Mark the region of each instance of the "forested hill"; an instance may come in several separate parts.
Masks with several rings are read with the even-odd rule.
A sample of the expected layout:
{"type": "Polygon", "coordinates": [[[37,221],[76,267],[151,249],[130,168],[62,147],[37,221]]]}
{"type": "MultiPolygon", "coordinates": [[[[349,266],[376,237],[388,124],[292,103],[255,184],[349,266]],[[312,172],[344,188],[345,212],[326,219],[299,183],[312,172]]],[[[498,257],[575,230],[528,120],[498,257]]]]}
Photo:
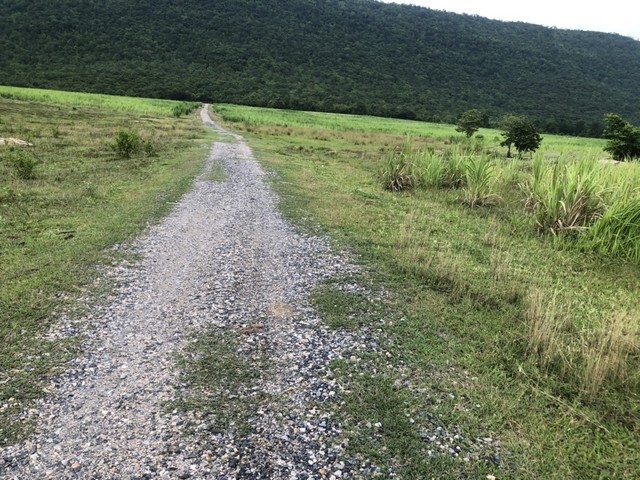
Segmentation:
{"type": "Polygon", "coordinates": [[[620,35],[552,29],[521,23],[503,22],[416,7],[381,3],[371,0],[29,0],[0,0],[0,84],[180,99],[210,100],[265,106],[358,113],[451,122],[466,109],[479,108],[493,118],[503,113],[526,114],[540,121],[547,130],[585,133],[608,112],[615,112],[634,122],[640,121],[640,42],[620,35]]]}

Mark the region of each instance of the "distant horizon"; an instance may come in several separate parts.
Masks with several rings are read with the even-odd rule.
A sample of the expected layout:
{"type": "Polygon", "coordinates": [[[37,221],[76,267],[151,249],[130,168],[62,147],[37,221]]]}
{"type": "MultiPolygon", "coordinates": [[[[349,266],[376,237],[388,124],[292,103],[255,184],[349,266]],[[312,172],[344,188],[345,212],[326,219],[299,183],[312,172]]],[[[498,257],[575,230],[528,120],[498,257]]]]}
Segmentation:
{"type": "Polygon", "coordinates": [[[507,3],[496,0],[486,0],[479,2],[464,0],[379,0],[385,3],[392,3],[412,5],[438,10],[464,14],[475,15],[500,21],[523,22],[553,28],[589,31],[618,34],[640,41],[640,22],[631,10],[628,2],[620,0],[612,0],[605,2],[586,1],[578,5],[573,2],[563,2],[548,0],[540,0],[534,3],[507,3]]]}

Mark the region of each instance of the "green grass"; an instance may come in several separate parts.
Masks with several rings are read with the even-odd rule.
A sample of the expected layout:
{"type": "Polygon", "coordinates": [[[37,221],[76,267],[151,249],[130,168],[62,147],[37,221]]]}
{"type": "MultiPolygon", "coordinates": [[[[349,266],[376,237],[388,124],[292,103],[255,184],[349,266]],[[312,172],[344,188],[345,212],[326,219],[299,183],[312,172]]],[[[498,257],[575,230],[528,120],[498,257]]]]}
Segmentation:
{"type": "Polygon", "coordinates": [[[18,100],[28,102],[39,102],[52,103],[60,105],[67,105],[72,108],[93,108],[117,110],[121,111],[159,116],[175,115],[178,111],[186,113],[184,106],[189,104],[192,108],[198,104],[193,103],[156,99],[126,97],[109,95],[83,93],[5,86],[0,86],[0,98],[18,100]]]}
{"type": "Polygon", "coordinates": [[[198,416],[209,415],[211,428],[217,430],[232,430],[241,434],[250,432],[252,428],[247,420],[250,415],[254,414],[257,405],[265,399],[265,393],[251,389],[267,364],[257,355],[253,355],[250,361],[238,354],[238,346],[237,333],[212,329],[202,332],[198,332],[190,347],[179,359],[179,363],[188,373],[187,379],[189,386],[187,393],[166,405],[171,409],[176,408],[183,411],[188,411],[198,416]]]}
{"type": "Polygon", "coordinates": [[[207,172],[204,177],[205,180],[213,182],[223,182],[228,178],[228,174],[225,169],[223,165],[213,165],[207,172]]]}
{"type": "MultiPolygon", "coordinates": [[[[395,137],[396,145],[403,145],[398,137],[414,137],[428,139],[429,143],[442,146],[453,143],[462,144],[467,142],[464,134],[455,131],[456,125],[432,123],[358,115],[336,114],[264,108],[260,109],[244,106],[224,104],[217,104],[214,109],[231,126],[237,125],[239,129],[260,134],[260,130],[278,131],[291,136],[293,128],[306,128],[310,140],[334,141],[337,133],[359,133],[352,138],[360,145],[380,141],[380,137],[395,137]]],[[[611,158],[601,150],[607,142],[602,139],[591,139],[552,135],[543,135],[541,150],[551,155],[569,152],[582,154],[588,151],[603,158],[611,158]]],[[[470,139],[470,143],[479,143],[483,146],[498,149],[503,138],[499,129],[482,128],[470,139]]]]}
{"type": "MultiPolygon", "coordinates": [[[[0,370],[0,446],[22,439],[29,427],[22,414],[32,401],[42,395],[50,377],[58,372],[62,363],[76,353],[76,339],[48,335],[66,317],[74,318],[83,312],[77,298],[109,286],[99,281],[98,267],[118,260],[119,255],[109,247],[130,239],[169,211],[173,202],[190,187],[193,178],[201,169],[211,135],[202,126],[197,115],[175,119],[163,102],[79,94],[20,90],[14,99],[0,98],[0,137],[10,136],[27,139],[36,146],[25,150],[0,145],[0,370]],[[153,144],[153,153],[142,151],[126,159],[117,157],[109,146],[119,129],[135,130],[142,140],[153,144]],[[35,162],[31,175],[22,175],[14,164],[19,156],[35,162]]],[[[2,87],[1,92],[18,91],[2,87]]]]}
{"type": "MultiPolygon", "coordinates": [[[[326,130],[346,132],[373,133],[379,133],[414,137],[423,136],[442,138],[448,138],[452,136],[462,136],[457,133],[454,126],[442,124],[429,124],[422,122],[407,120],[397,120],[370,116],[339,114],[327,115],[323,113],[273,109],[257,109],[242,106],[221,104],[216,106],[215,111],[225,118],[227,122],[243,124],[244,128],[249,130],[266,126],[272,127],[289,128],[300,127],[318,131],[319,140],[323,139],[321,131],[326,130]]],[[[360,136],[362,141],[366,141],[366,136],[360,136]]],[[[481,133],[493,132],[488,130],[484,132],[481,129],[481,133]]]]}
{"type": "MultiPolygon", "coordinates": [[[[500,202],[472,209],[464,204],[465,190],[448,188],[415,188],[408,192],[385,192],[378,176],[391,150],[405,143],[408,126],[422,133],[411,138],[413,151],[428,149],[441,157],[462,144],[437,131],[454,127],[357,117],[275,111],[225,105],[216,110],[244,135],[267,167],[279,173],[273,184],[280,193],[282,210],[302,228],[329,234],[340,248],[352,250],[367,272],[359,282],[376,291],[388,291],[384,307],[370,315],[336,286],[314,293],[316,306],[333,327],[354,329],[364,325],[378,332],[389,356],[366,355],[355,365],[343,361],[334,365],[345,387],[344,408],[338,412],[354,451],[375,459],[384,469],[393,468],[404,478],[485,478],[488,473],[500,478],[639,478],[640,472],[640,360],[637,334],[640,306],[640,268],[632,262],[597,253],[537,232],[535,218],[525,211],[525,195],[517,186],[532,175],[531,160],[506,164],[503,149],[486,133],[481,152],[498,155],[493,173],[500,202]],[[436,425],[462,435],[480,455],[468,463],[445,455],[429,455],[430,446],[420,435],[436,425]],[[502,456],[498,465],[482,456],[493,451],[475,440],[487,437],[500,440],[502,456]],[[373,434],[365,422],[376,418],[382,426],[373,434]],[[535,323],[546,315],[554,321],[535,323]],[[548,351],[545,338],[555,342],[548,351]]],[[[551,164],[560,157],[595,160],[606,157],[595,140],[582,140],[546,135],[540,154],[551,164]]],[[[613,166],[606,173],[608,187],[638,175],[638,165],[613,166]]]]}
{"type": "Polygon", "coordinates": [[[370,317],[379,314],[379,308],[364,293],[351,291],[334,282],[330,282],[316,288],[312,293],[311,298],[312,302],[318,311],[323,312],[323,319],[331,328],[341,328],[353,330],[370,322],[370,317]]]}

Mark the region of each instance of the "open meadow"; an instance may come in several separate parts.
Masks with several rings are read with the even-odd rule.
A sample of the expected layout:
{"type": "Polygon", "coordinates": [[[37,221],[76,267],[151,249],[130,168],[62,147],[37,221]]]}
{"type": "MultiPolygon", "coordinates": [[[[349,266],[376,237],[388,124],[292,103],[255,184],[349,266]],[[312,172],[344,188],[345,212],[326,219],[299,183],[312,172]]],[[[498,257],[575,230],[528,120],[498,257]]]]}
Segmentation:
{"type": "Polygon", "coordinates": [[[30,429],[24,415],[31,402],[47,392],[52,377],[75,352],[82,325],[73,322],[82,314],[83,301],[109,288],[99,270],[126,255],[111,247],[128,240],[166,213],[173,202],[190,187],[192,178],[200,169],[211,138],[196,115],[176,117],[176,106],[184,109],[185,105],[174,102],[0,87],[0,137],[24,140],[34,146],[0,145],[0,446],[18,441],[30,429]],[[133,141],[123,150],[116,144],[117,139],[133,141]]]}
{"type": "Polygon", "coordinates": [[[379,333],[389,352],[384,358],[364,358],[362,363],[336,362],[344,390],[344,410],[336,412],[352,439],[352,449],[398,470],[403,478],[481,478],[498,470],[497,478],[640,478],[640,163],[614,164],[603,151],[604,140],[544,135],[540,151],[523,159],[506,159],[499,131],[482,129],[470,141],[447,125],[364,117],[215,105],[214,113],[229,129],[243,134],[262,162],[272,171],[283,211],[301,228],[332,237],[337,248],[349,250],[364,268],[366,286],[385,300],[375,305],[333,281],[314,293],[315,305],[334,328],[367,329],[379,333]],[[457,457],[454,443],[485,443],[492,453],[476,461],[457,457]],[[448,445],[444,437],[457,439],[448,445]]]}
{"type": "MultiPolygon", "coordinates": [[[[601,140],[545,135],[538,153],[508,160],[498,130],[482,129],[468,141],[450,125],[369,117],[264,109],[220,104],[211,113],[232,132],[242,134],[270,175],[284,214],[302,230],[330,237],[336,250],[346,250],[362,268],[363,274],[330,281],[313,290],[312,303],[330,328],[368,332],[383,348],[332,363],[340,387],[333,419],[348,436],[351,452],[405,478],[628,478],[640,478],[640,163],[612,164],[601,140]]],[[[214,137],[190,111],[196,104],[0,87],[0,137],[22,139],[33,146],[0,145],[0,447],[22,441],[32,428],[25,413],[51,389],[52,380],[78,352],[83,326],[79,321],[92,303],[112,290],[104,270],[134,256],[119,247],[159,219],[192,184],[214,137]]],[[[205,340],[193,345],[194,352],[220,368],[220,358],[205,340]]],[[[223,182],[229,173],[222,168],[210,170],[208,179],[223,182]]],[[[233,410],[233,401],[222,401],[222,409],[233,410]]]]}

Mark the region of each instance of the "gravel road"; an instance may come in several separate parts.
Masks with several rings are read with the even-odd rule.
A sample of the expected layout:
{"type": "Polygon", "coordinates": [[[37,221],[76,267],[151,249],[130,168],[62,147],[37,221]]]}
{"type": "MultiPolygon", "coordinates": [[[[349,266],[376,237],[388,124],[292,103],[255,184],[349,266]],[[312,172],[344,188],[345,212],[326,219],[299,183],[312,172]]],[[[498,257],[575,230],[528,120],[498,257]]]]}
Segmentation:
{"type": "Polygon", "coordinates": [[[53,335],[66,335],[78,329],[85,333],[84,354],[69,364],[65,373],[51,381],[50,394],[27,413],[38,425],[32,437],[25,443],[0,450],[0,478],[13,479],[254,478],[294,479],[313,478],[350,478],[367,473],[366,467],[347,460],[340,427],[332,422],[329,406],[338,393],[328,367],[331,360],[351,350],[365,348],[366,337],[325,328],[307,301],[310,289],[319,282],[340,275],[357,273],[347,259],[331,252],[325,239],[299,234],[283,220],[276,207],[277,199],[265,182],[265,174],[240,136],[228,133],[212,122],[205,108],[201,113],[204,124],[225,135],[224,142],[215,143],[194,188],[176,205],[171,214],[132,245],[120,247],[141,254],[140,262],[106,267],[105,274],[114,280],[117,289],[107,300],[96,301],[91,314],[80,322],[62,319],[53,335]],[[188,333],[211,327],[240,334],[239,354],[249,359],[256,351],[268,358],[268,371],[259,376],[252,390],[267,393],[250,417],[252,427],[246,436],[208,428],[193,415],[167,410],[164,406],[187,388],[176,364],[176,354],[187,350],[192,340],[188,333]],[[212,182],[206,174],[213,168],[224,168],[227,179],[212,182]],[[187,429],[209,433],[187,436],[187,429]]]}

